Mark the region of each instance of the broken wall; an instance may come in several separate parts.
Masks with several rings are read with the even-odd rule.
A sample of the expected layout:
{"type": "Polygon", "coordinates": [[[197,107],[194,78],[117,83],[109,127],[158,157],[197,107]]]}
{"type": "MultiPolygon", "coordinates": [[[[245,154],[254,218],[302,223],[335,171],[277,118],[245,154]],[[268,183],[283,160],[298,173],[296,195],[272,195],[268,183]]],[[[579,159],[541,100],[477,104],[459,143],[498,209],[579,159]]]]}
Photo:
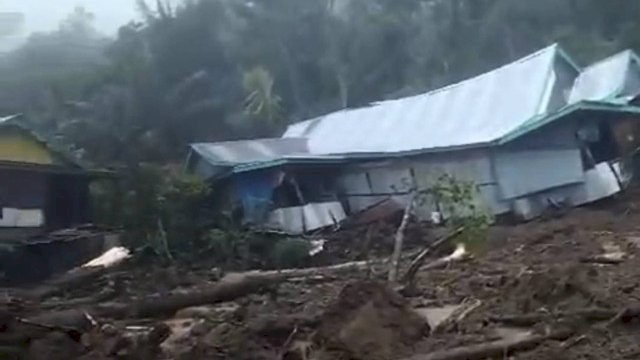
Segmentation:
{"type": "MultiPolygon", "coordinates": [[[[405,207],[411,189],[426,190],[433,188],[443,174],[448,174],[458,181],[471,182],[477,187],[478,192],[474,200],[476,206],[497,215],[513,212],[520,217],[527,219],[537,216],[552,204],[578,205],[611,195],[616,187],[611,184],[608,173],[601,168],[587,176],[576,134],[578,129],[578,118],[567,118],[501,147],[486,149],[472,149],[407,157],[378,162],[359,163],[347,167],[339,177],[340,194],[348,205],[350,213],[356,213],[391,198],[397,203],[398,210],[405,207]]],[[[433,212],[440,211],[437,203],[427,195],[426,200],[419,203],[416,212],[421,219],[430,219],[433,212]]],[[[588,121],[601,120],[597,118],[588,121]]]]}
{"type": "Polygon", "coordinates": [[[501,200],[509,206],[514,214],[521,218],[530,219],[539,215],[550,206],[565,204],[573,205],[572,197],[584,183],[586,170],[584,166],[579,143],[576,137],[578,126],[577,120],[568,118],[541,129],[504,146],[495,149],[493,155],[494,168],[500,191],[499,196],[501,200]]]}
{"type": "Polygon", "coordinates": [[[234,188],[235,196],[242,206],[243,214],[243,221],[252,224],[260,224],[267,220],[268,214],[273,208],[273,193],[275,188],[281,183],[283,175],[282,171],[278,169],[264,169],[244,173],[234,176],[234,188]]]}
{"type": "Polygon", "coordinates": [[[343,171],[338,177],[337,184],[338,191],[342,199],[346,204],[351,213],[355,213],[361,211],[390,198],[397,202],[399,207],[403,207],[409,196],[409,192],[414,186],[413,176],[411,172],[411,162],[404,159],[371,162],[346,166],[343,171]]]}
{"type": "MultiPolygon", "coordinates": [[[[494,214],[499,214],[508,211],[508,207],[498,201],[497,192],[497,184],[493,175],[490,154],[484,150],[466,150],[454,152],[431,154],[400,158],[383,161],[354,164],[346,168],[339,178],[339,189],[341,197],[348,205],[351,213],[356,213],[389,199],[394,201],[399,209],[404,208],[410,196],[409,192],[413,189],[420,191],[432,189],[444,174],[452,175],[457,181],[471,182],[477,186],[478,190],[476,204],[480,207],[484,207],[494,214]]],[[[417,204],[416,213],[422,219],[430,219],[432,212],[440,210],[431,197],[426,196],[417,204]]]]}

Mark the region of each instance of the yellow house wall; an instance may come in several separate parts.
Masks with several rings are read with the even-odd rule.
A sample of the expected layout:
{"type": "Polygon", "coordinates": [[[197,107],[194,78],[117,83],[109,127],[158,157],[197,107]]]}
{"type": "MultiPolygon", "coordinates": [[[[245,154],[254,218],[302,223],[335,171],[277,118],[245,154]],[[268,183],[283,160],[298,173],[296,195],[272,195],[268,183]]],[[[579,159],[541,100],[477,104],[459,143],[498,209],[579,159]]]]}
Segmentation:
{"type": "Polygon", "coordinates": [[[39,164],[49,165],[53,164],[53,156],[46,146],[40,143],[32,138],[17,132],[7,132],[3,133],[0,133],[0,161],[6,161],[39,164]]]}

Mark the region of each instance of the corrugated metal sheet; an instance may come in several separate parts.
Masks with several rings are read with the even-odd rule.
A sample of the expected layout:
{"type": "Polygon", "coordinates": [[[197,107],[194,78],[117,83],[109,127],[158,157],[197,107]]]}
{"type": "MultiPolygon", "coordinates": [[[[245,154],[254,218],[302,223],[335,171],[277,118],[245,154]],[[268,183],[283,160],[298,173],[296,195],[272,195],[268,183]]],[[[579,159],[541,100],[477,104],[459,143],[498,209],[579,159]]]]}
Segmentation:
{"type": "Polygon", "coordinates": [[[290,126],[283,137],[308,137],[310,153],[316,154],[363,153],[372,152],[390,153],[426,149],[450,148],[486,144],[499,139],[520,126],[528,120],[546,111],[555,80],[554,63],[561,52],[556,44],[517,61],[472,79],[435,91],[412,97],[381,102],[364,108],[341,111],[290,126]]]}
{"type": "Polygon", "coordinates": [[[585,100],[602,100],[617,96],[623,91],[626,81],[629,67],[635,54],[630,50],[626,50],[596,63],[584,69],[575,81],[569,100],[570,104],[585,100]]]}
{"type": "Polygon", "coordinates": [[[502,151],[497,153],[494,160],[496,173],[503,200],[515,198],[561,186],[583,182],[584,176],[580,152],[577,148],[575,149],[547,150],[519,151],[502,151]]]}
{"type": "Polygon", "coordinates": [[[325,203],[313,203],[302,206],[276,209],[269,214],[269,218],[264,226],[267,228],[287,232],[285,233],[296,235],[334,225],[338,224],[346,218],[345,212],[340,202],[329,202],[325,203]]]}
{"type": "Polygon", "coordinates": [[[215,165],[230,165],[272,161],[280,159],[288,155],[308,153],[307,144],[307,138],[288,138],[264,139],[211,143],[200,143],[192,144],[191,148],[208,162],[215,165]]]}
{"type": "Polygon", "coordinates": [[[25,115],[20,113],[3,117],[0,117],[0,160],[6,161],[40,165],[59,165],[77,168],[84,167],[78,161],[65,150],[54,145],[32,128],[29,125],[23,118],[25,115]]]}

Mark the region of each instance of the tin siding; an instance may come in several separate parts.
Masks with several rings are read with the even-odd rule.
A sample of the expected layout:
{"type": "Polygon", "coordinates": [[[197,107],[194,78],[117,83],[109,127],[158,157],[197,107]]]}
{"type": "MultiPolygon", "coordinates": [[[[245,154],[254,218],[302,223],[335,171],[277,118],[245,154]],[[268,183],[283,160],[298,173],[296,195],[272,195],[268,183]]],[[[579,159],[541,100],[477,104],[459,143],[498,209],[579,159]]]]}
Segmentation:
{"type": "Polygon", "coordinates": [[[498,180],[502,200],[509,200],[533,194],[550,189],[584,182],[584,173],[580,151],[576,139],[577,123],[573,121],[566,121],[546,128],[496,150],[494,156],[494,163],[495,173],[498,180]]]}
{"type": "MultiPolygon", "coordinates": [[[[424,190],[432,188],[444,174],[449,174],[459,181],[471,182],[478,187],[478,192],[474,202],[479,208],[483,208],[496,215],[505,213],[510,210],[508,204],[500,201],[498,185],[493,175],[490,153],[485,150],[468,150],[464,151],[439,154],[425,155],[417,159],[414,166],[415,180],[419,189],[424,190]]],[[[438,210],[436,204],[429,197],[418,209],[420,218],[429,218],[431,212],[438,210]]]]}
{"type": "Polygon", "coordinates": [[[496,172],[503,199],[512,199],[552,188],[583,182],[584,177],[579,149],[563,149],[559,150],[534,150],[514,152],[501,152],[496,155],[496,172]]]}
{"type": "MultiPolygon", "coordinates": [[[[508,204],[500,202],[498,186],[493,176],[490,154],[486,151],[472,150],[437,154],[426,154],[414,157],[391,160],[383,162],[374,162],[355,165],[347,169],[340,177],[339,181],[341,194],[347,202],[352,213],[360,211],[391,197],[404,207],[409,197],[407,193],[414,187],[420,190],[426,190],[432,188],[444,174],[448,174],[460,181],[470,181],[477,185],[479,190],[477,204],[488,209],[495,214],[500,214],[509,211],[508,204]]],[[[425,219],[430,217],[430,213],[437,210],[435,204],[428,199],[418,206],[417,212],[419,217],[425,219]]]]}

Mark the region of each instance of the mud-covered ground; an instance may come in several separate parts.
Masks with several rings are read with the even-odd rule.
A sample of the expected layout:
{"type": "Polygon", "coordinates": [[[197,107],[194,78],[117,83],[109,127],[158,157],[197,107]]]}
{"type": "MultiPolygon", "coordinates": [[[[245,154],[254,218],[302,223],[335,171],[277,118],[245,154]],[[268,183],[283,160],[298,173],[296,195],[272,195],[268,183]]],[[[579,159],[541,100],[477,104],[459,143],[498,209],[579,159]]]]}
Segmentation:
{"type": "MultiPolygon", "coordinates": [[[[174,294],[190,294],[199,289],[214,286],[220,279],[219,271],[198,265],[165,267],[129,262],[55,295],[29,298],[22,289],[6,289],[0,299],[0,358],[65,359],[386,359],[423,358],[459,347],[527,336],[544,336],[568,328],[569,334],[547,339],[520,351],[506,352],[494,358],[533,359],[640,359],[640,328],[633,310],[640,307],[640,190],[631,190],[627,194],[587,208],[574,209],[561,216],[537,220],[526,224],[494,226],[487,243],[473,248],[471,257],[442,268],[419,271],[413,288],[398,292],[398,286],[385,284],[384,263],[373,261],[370,266],[348,272],[292,277],[230,301],[186,307],[174,313],[142,318],[133,315],[111,317],[100,311],[98,304],[126,304],[141,299],[160,301],[174,294]],[[435,326],[424,317],[426,310],[450,309],[461,305],[445,322],[435,326]],[[517,326],[503,320],[522,315],[535,317],[517,326]],[[61,319],[48,316],[40,323],[38,315],[62,312],[61,319]],[[579,315],[590,311],[606,314],[592,318],[579,315]],[[28,335],[16,336],[26,326],[28,335]],[[80,323],[67,319],[80,316],[80,323]]],[[[327,251],[312,261],[313,265],[369,259],[379,259],[390,254],[396,224],[385,223],[330,235],[327,251]]],[[[443,230],[414,224],[407,230],[408,253],[438,237],[443,230]]],[[[447,254],[450,246],[434,253],[434,259],[447,254]]]]}

